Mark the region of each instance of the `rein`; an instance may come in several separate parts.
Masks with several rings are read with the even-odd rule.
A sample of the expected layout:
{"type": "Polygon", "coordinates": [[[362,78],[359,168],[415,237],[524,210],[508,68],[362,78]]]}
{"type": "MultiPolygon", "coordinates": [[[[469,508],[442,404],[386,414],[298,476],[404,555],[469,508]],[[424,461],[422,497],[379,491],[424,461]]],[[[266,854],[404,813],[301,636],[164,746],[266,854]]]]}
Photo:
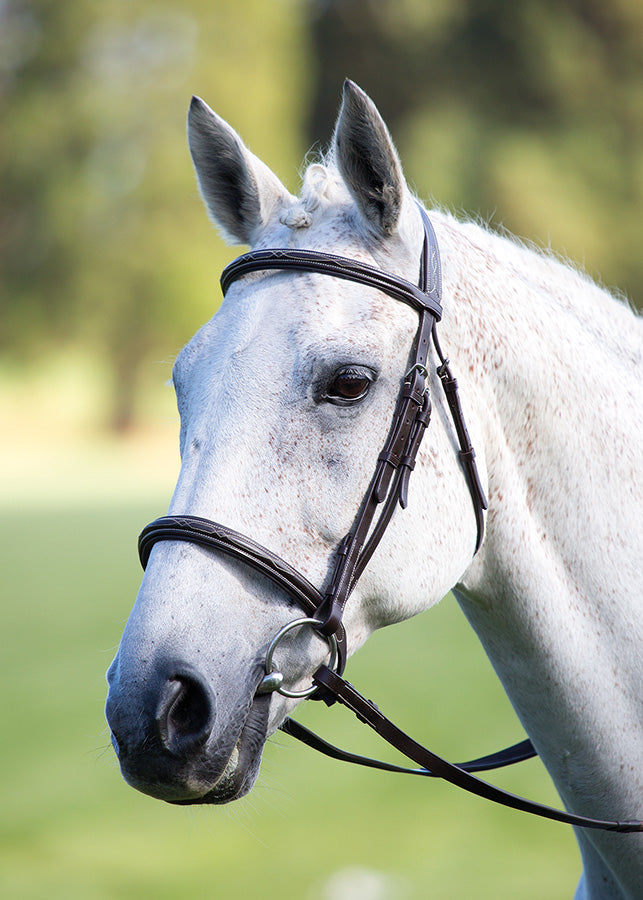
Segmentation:
{"type": "Polygon", "coordinates": [[[443,388],[459,445],[459,458],[472,500],[477,530],[474,556],[483,542],[486,501],[460,402],[457,384],[438,340],[437,325],[442,316],[440,255],[434,229],[425,211],[417,204],[425,227],[418,285],[353,259],[315,251],[280,249],[254,251],[240,256],[225,268],[220,279],[224,296],[232,282],[253,271],[281,270],[319,273],[373,287],[412,307],[420,315],[408,369],[399,392],[391,426],[367,490],[352,527],[336,548],[330,586],[324,594],[284,560],[248,537],[209,519],[186,515],[160,517],[142,530],[139,540],[139,556],[144,569],[155,542],[167,540],[187,541],[234,557],[268,577],[305,611],[306,616],[289,623],[277,633],[266,652],[265,675],[256,694],[279,692],[288,697],[321,699],[329,705],[339,702],[421,768],[409,769],[352,754],[333,746],[290,718],[285,720],[280,729],[327,756],[372,768],[441,778],[468,791],[502,805],[576,826],[623,832],[643,831],[641,821],[619,822],[596,820],[574,815],[521,798],[480,780],[472,773],[506,766],[538,755],[529,739],[486,757],[455,765],[430,752],[398,728],[342,677],[347,656],[343,614],[352,591],[376,549],[397,505],[407,507],[409,478],[431,416],[427,363],[431,342],[439,360],[437,373],[443,388]],[[272,658],[277,645],[290,630],[307,625],[314,627],[328,642],[331,653],[330,666],[322,665],[313,675],[313,686],[300,692],[285,688],[283,674],[273,669],[272,658]]]}

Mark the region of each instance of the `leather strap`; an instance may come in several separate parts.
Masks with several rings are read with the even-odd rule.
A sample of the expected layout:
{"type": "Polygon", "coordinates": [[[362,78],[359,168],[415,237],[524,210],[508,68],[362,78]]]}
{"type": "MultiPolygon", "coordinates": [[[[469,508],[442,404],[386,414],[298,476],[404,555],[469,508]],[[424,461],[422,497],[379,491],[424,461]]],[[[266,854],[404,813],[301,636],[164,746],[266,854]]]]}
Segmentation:
{"type": "Polygon", "coordinates": [[[221,277],[221,286],[224,296],[232,283],[240,277],[255,271],[280,270],[291,270],[321,273],[375,288],[398,300],[406,303],[419,312],[427,310],[439,321],[442,316],[442,308],[439,294],[433,289],[427,292],[403,278],[383,271],[364,263],[349,258],[316,251],[288,249],[268,249],[254,251],[244,254],[232,261],[223,271],[221,277]]]}
{"type": "MultiPolygon", "coordinates": [[[[310,616],[314,616],[323,601],[323,596],[307,579],[285,561],[257,542],[232,529],[201,517],[183,515],[158,518],[143,529],[138,540],[138,548],[141,565],[145,569],[153,546],[157,541],[173,540],[195,543],[206,548],[224,553],[248,565],[270,579],[289,596],[310,616]]],[[[338,659],[337,670],[343,673],[347,656],[345,631],[342,624],[335,634],[338,646],[338,659]]]]}
{"type": "Polygon", "coordinates": [[[462,410],[459,396],[457,379],[453,376],[449,367],[449,359],[444,355],[440,344],[435,326],[432,332],[433,342],[441,364],[437,370],[452,417],[460,447],[459,456],[472,499],[476,518],[477,534],[475,553],[480,549],[484,533],[484,513],[488,508],[488,502],[480,480],[475,459],[475,451],[472,445],[462,410]]]}
{"type": "Polygon", "coordinates": [[[464,790],[501,805],[542,817],[579,827],[626,833],[643,832],[643,822],[637,820],[627,821],[599,820],[573,814],[537,803],[505,791],[474,776],[469,769],[449,763],[418,743],[382,714],[375,704],[365,698],[348,682],[323,665],[313,676],[314,682],[322,687],[391,745],[424,769],[464,790]]]}
{"type": "MultiPolygon", "coordinates": [[[[640,821],[614,822],[590,819],[566,813],[516,796],[476,778],[470,773],[505,766],[537,755],[530,742],[526,741],[489,756],[458,765],[451,764],[416,742],[384,716],[374,704],[365,698],[338,673],[323,666],[314,675],[314,681],[321,689],[321,698],[330,706],[336,699],[404,755],[422,767],[412,770],[349,753],[329,744],[297,722],[288,719],[281,727],[284,731],[315,749],[337,759],[388,771],[439,777],[463,789],[497,803],[540,816],[576,826],[622,832],[643,832],[643,825],[640,821]]],[[[139,537],[139,555],[144,569],[147,564],[152,547],[158,540],[181,540],[218,550],[246,563],[271,579],[312,616],[319,607],[321,596],[315,587],[289,565],[256,542],[233,530],[199,517],[189,516],[161,517],[146,527],[139,537]]],[[[340,672],[345,662],[346,652],[344,631],[341,625],[336,635],[342,659],[340,672]]]]}
{"type": "Polygon", "coordinates": [[[407,475],[413,468],[422,435],[429,421],[430,407],[424,376],[414,367],[405,380],[399,398],[388,440],[378,459],[376,469],[351,531],[344,539],[336,560],[336,567],[324,605],[318,614],[325,620],[319,631],[327,635],[334,633],[342,618],[345,606],[353,588],[380,540],[398,501],[406,504],[407,475]],[[379,507],[383,502],[382,515],[375,530],[370,532],[379,507]]]}
{"type": "MultiPolygon", "coordinates": [[[[280,730],[319,752],[333,759],[388,772],[416,775],[427,777],[439,777],[436,773],[424,768],[407,768],[345,751],[326,741],[294,719],[288,718],[279,726],[280,730]]],[[[505,749],[470,761],[454,764],[457,768],[470,772],[494,770],[521,762],[538,756],[530,740],[524,740],[505,749]]]]}

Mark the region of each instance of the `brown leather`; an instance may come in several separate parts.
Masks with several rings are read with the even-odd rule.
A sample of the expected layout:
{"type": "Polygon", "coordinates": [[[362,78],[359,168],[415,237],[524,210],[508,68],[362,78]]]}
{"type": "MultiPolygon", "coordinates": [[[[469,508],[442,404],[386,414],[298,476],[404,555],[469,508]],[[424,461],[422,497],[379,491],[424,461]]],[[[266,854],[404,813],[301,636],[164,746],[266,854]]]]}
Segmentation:
{"type": "Polygon", "coordinates": [[[643,832],[643,823],[639,821],[614,821],[598,820],[572,814],[531,801],[498,788],[476,777],[464,768],[450,763],[419,744],[384,715],[372,701],[366,699],[348,682],[323,665],[314,675],[314,682],[322,687],[357,716],[360,721],[368,725],[388,743],[398,749],[402,754],[433,774],[469,792],[496,803],[541,817],[580,827],[627,833],[643,832]]]}
{"type": "MultiPolygon", "coordinates": [[[[326,741],[297,721],[288,718],[280,725],[280,730],[319,752],[337,760],[389,772],[427,777],[439,777],[438,774],[426,768],[409,768],[345,751],[326,741]]],[[[477,759],[453,764],[458,768],[468,772],[474,772],[494,770],[518,763],[535,757],[537,755],[530,740],[523,740],[515,745],[477,759]]]]}
{"type": "MultiPolygon", "coordinates": [[[[138,543],[139,558],[145,570],[152,548],[157,541],[175,540],[198,544],[212,550],[221,552],[245,563],[269,578],[303,609],[307,615],[313,616],[323,603],[323,595],[303,575],[275,554],[252,539],[230,528],[202,517],[183,515],[161,517],[144,528],[139,536],[138,543]]],[[[338,671],[343,672],[346,661],[346,636],[342,625],[335,634],[338,646],[338,671]]]]}
{"type": "Polygon", "coordinates": [[[435,348],[441,363],[437,370],[451,414],[460,446],[459,457],[461,461],[473,503],[477,526],[477,537],[475,550],[476,554],[481,547],[484,531],[484,512],[488,507],[486,496],[480,480],[475,457],[475,451],[471,443],[461,406],[458,390],[458,384],[449,367],[449,359],[443,354],[437,334],[437,330],[434,325],[432,336],[435,348]]]}
{"type": "Polygon", "coordinates": [[[232,261],[223,271],[221,277],[221,285],[224,296],[234,280],[255,271],[280,270],[292,270],[321,273],[375,288],[394,298],[406,303],[419,312],[427,309],[439,321],[442,315],[442,309],[439,295],[436,290],[425,291],[403,278],[384,272],[357,260],[316,251],[288,249],[267,249],[248,252],[232,261]]]}

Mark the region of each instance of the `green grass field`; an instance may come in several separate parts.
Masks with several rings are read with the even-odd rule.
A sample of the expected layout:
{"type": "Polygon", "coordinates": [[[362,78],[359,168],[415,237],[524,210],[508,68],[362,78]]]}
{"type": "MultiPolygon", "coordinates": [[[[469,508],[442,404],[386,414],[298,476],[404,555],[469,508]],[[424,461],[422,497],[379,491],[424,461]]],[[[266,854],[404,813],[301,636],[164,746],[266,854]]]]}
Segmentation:
{"type": "MultiPolygon", "coordinates": [[[[103,502],[94,510],[88,502],[20,513],[13,510],[0,515],[4,599],[0,643],[3,691],[1,757],[0,896],[13,900],[143,900],[252,897],[315,900],[386,900],[390,898],[570,900],[580,867],[571,829],[498,808],[439,783],[357,769],[318,756],[283,736],[272,740],[265,753],[260,779],[251,796],[231,806],[181,810],[142,796],[124,784],[112,754],[103,716],[105,675],[140,580],[134,544],[139,527],[164,510],[161,501],[103,502]]],[[[378,633],[349,665],[349,677],[388,714],[438,752],[455,759],[478,755],[520,738],[522,732],[477,642],[451,599],[409,623],[378,633]]],[[[309,703],[298,717],[336,742],[363,752],[388,754],[347,712],[309,703]]],[[[496,783],[548,802],[558,802],[540,763],[533,761],[495,777],[496,783]]]]}

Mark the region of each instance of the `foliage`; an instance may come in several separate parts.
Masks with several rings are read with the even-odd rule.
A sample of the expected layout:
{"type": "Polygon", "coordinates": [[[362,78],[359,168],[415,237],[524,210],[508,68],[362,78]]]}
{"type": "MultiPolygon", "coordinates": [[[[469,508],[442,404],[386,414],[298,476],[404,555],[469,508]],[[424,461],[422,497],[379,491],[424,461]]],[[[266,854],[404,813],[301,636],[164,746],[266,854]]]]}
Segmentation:
{"type": "Polygon", "coordinates": [[[593,275],[624,290],[643,307],[643,256],[640,251],[643,192],[643,7],[638,0],[576,0],[562,4],[552,0],[433,0],[328,0],[311,26],[318,73],[309,122],[311,140],[324,140],[334,107],[336,87],[346,75],[363,84],[377,101],[398,142],[406,172],[422,196],[430,191],[437,203],[496,218],[514,233],[544,244],[586,266],[593,275]]]}
{"type": "Polygon", "coordinates": [[[167,359],[217,307],[219,269],[232,255],[211,232],[197,198],[182,126],[190,93],[200,93],[294,189],[293,174],[307,148],[329,139],[343,78],[350,75],[371,93],[392,127],[410,179],[424,197],[430,192],[437,203],[494,217],[519,235],[549,244],[640,301],[643,296],[640,213],[643,189],[643,8],[638,0],[572,0],[564,5],[551,0],[289,0],[233,2],[128,0],[0,0],[0,99],[5,123],[0,159],[0,350],[16,364],[85,345],[112,378],[112,424],[125,428],[136,414],[136,388],[150,360],[167,359]]]}
{"type": "Polygon", "coordinates": [[[218,270],[230,255],[210,231],[196,192],[185,141],[184,120],[191,92],[201,93],[237,124],[250,142],[261,137],[262,153],[274,166],[290,157],[292,169],[301,153],[295,127],[299,106],[299,63],[290,1],[278,0],[269,7],[258,0],[244,3],[244,17],[232,0],[163,5],[146,0],[93,3],[8,0],[0,4],[0,30],[7,51],[1,85],[7,136],[0,161],[3,323],[1,349],[17,358],[82,341],[107,356],[115,381],[114,424],[127,425],[133,415],[131,384],[141,363],[176,350],[216,307],[218,270]],[[248,29],[246,16],[261,25],[261,30],[248,29]]]}

